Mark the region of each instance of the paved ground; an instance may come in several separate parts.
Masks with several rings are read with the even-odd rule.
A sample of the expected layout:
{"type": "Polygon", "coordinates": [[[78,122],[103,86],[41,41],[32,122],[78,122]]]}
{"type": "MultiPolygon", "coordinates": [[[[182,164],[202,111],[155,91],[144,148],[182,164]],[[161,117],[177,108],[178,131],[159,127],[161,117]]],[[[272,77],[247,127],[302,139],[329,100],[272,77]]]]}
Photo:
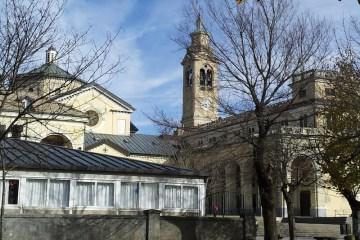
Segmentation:
{"type": "MultiPolygon", "coordinates": [[[[304,237],[298,237],[295,239],[300,240],[314,240],[314,238],[304,237]]],[[[256,240],[263,240],[263,237],[257,237],[256,240]]],[[[285,237],[280,240],[289,240],[289,238],[287,237],[285,237]]]]}
{"type": "MultiPolygon", "coordinates": [[[[300,240],[314,240],[314,238],[308,237],[298,237],[295,239],[300,240]]],[[[256,240],[263,240],[263,237],[257,237],[256,240]]],[[[289,238],[287,237],[285,237],[280,240],[289,240],[289,238]]],[[[344,238],[340,238],[338,239],[342,239],[344,238]]]]}

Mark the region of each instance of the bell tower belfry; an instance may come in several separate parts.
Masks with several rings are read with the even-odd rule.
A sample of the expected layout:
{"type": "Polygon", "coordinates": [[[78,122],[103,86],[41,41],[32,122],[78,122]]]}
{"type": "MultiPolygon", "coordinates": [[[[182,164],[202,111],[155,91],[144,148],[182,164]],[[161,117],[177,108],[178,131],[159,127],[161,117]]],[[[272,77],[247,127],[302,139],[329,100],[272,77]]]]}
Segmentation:
{"type": "Polygon", "coordinates": [[[209,43],[209,37],[204,28],[200,15],[199,15],[196,22],[196,30],[191,35],[191,44],[188,48],[185,56],[182,61],[183,69],[183,110],[182,123],[185,130],[194,127],[214,121],[218,118],[218,106],[217,77],[217,64],[213,56],[209,43]]]}

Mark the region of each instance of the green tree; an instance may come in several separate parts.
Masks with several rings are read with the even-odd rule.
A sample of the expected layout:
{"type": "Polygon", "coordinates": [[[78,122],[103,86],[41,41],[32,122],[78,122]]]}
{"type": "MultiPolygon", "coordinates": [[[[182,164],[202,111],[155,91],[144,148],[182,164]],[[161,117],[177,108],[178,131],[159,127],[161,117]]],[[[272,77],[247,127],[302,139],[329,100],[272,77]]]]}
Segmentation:
{"type": "Polygon", "coordinates": [[[326,126],[322,135],[317,142],[316,148],[319,153],[316,158],[318,163],[321,167],[322,172],[328,177],[327,180],[329,184],[345,197],[349,204],[352,212],[353,226],[353,232],[357,239],[359,239],[359,225],[360,202],[357,196],[360,192],[360,96],[360,72],[357,63],[357,57],[348,49],[347,53],[341,57],[337,64],[339,74],[332,82],[334,90],[334,96],[329,97],[325,102],[323,111],[324,119],[326,119],[326,126]]]}

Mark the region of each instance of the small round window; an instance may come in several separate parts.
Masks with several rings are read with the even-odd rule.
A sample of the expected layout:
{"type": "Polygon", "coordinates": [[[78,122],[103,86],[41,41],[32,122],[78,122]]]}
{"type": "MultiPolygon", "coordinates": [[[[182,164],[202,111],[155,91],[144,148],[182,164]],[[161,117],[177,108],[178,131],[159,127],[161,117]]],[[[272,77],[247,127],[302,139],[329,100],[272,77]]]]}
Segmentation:
{"type": "Polygon", "coordinates": [[[86,112],[86,114],[89,120],[88,125],[91,126],[95,126],[99,121],[99,116],[97,112],[92,110],[90,110],[86,112]]]}

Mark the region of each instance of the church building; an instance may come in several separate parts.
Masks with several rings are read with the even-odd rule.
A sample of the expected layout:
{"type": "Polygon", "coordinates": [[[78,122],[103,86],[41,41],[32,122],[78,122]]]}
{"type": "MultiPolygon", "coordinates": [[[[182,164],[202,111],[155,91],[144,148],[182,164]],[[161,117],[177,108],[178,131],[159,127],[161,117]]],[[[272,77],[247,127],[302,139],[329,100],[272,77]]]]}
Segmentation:
{"type": "Polygon", "coordinates": [[[17,113],[26,110],[25,114],[12,126],[8,137],[19,138],[25,140],[37,142],[110,155],[159,163],[164,163],[174,156],[174,148],[158,136],[137,134],[138,129],[132,121],[131,116],[135,110],[133,106],[96,82],[87,82],[61,68],[57,62],[57,50],[52,46],[46,50],[45,63],[39,67],[27,72],[20,74],[16,80],[16,92],[4,100],[4,106],[0,114],[0,130],[3,131],[9,127],[12,122],[18,115],[17,113]]]}
{"type": "MultiPolygon", "coordinates": [[[[253,159],[253,147],[244,138],[257,138],[257,125],[254,118],[249,114],[219,118],[218,93],[219,89],[218,74],[218,65],[209,46],[209,38],[203,27],[199,16],[196,26],[196,30],[191,34],[191,43],[182,62],[183,68],[183,100],[182,131],[177,132],[190,166],[192,165],[199,170],[206,171],[210,176],[207,183],[207,213],[211,212],[214,205],[219,206],[221,214],[237,215],[245,211],[261,215],[261,208],[253,159]]],[[[308,139],[326,124],[326,120],[318,113],[321,108],[321,100],[329,96],[333,93],[330,82],[334,76],[333,72],[317,70],[312,70],[294,76],[290,87],[294,95],[291,107],[284,112],[270,131],[269,144],[274,144],[274,149],[283,149],[285,141],[291,142],[295,139],[308,139]]],[[[294,203],[296,216],[328,217],[333,216],[349,216],[351,212],[347,202],[341,195],[327,188],[321,186],[317,180],[308,184],[303,184],[296,189],[294,203]]],[[[296,174],[305,169],[311,172],[313,179],[322,179],[317,170],[318,166],[303,152],[299,151],[290,160],[291,170],[287,173],[289,181],[297,178],[296,174]]],[[[279,187],[277,198],[277,211],[279,217],[286,216],[286,205],[279,187]]],[[[281,159],[280,150],[275,157],[281,159]]]]}

